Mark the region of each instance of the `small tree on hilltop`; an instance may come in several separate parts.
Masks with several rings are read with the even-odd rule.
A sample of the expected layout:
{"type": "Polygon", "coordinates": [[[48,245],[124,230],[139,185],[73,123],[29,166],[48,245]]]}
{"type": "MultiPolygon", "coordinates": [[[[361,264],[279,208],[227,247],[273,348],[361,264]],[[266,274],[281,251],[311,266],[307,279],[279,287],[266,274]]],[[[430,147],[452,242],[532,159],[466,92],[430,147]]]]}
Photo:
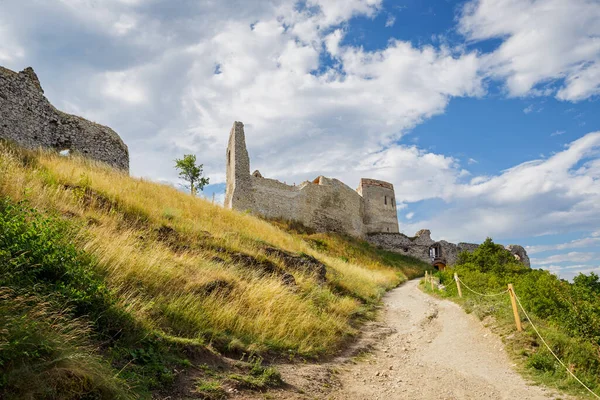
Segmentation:
{"type": "Polygon", "coordinates": [[[176,164],[175,166],[179,171],[179,177],[190,184],[185,187],[190,189],[191,194],[195,196],[198,190],[202,191],[205,185],[209,184],[209,178],[202,177],[203,171],[203,164],[196,165],[196,155],[187,154],[181,159],[175,159],[176,164]]]}

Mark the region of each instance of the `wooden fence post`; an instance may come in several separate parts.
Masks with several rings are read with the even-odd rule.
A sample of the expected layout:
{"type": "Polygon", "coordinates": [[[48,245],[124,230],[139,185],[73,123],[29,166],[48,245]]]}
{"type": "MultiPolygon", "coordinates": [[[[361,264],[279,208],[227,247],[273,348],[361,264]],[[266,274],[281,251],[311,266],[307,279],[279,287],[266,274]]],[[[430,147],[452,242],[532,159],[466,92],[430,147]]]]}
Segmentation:
{"type": "Polygon", "coordinates": [[[462,298],[462,292],[459,279],[457,273],[454,273],[454,278],[457,286],[459,297],[462,298]]]}
{"type": "Polygon", "coordinates": [[[516,325],[518,331],[522,331],[521,321],[519,315],[515,297],[514,289],[512,284],[508,284],[508,289],[510,297],[516,325]]]}

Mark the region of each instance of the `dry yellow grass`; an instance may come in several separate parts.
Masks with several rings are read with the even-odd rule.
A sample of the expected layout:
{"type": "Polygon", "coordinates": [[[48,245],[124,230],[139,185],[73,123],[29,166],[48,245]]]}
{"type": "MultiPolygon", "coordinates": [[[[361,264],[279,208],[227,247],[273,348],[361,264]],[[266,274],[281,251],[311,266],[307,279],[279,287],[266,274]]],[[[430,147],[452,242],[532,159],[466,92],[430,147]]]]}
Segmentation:
{"type": "MultiPolygon", "coordinates": [[[[49,152],[24,152],[0,142],[0,196],[7,196],[14,201],[27,200],[29,204],[45,212],[55,212],[79,225],[79,236],[73,239],[79,247],[95,257],[98,270],[105,275],[108,286],[119,294],[124,305],[144,324],[170,335],[194,339],[223,341],[231,346],[257,351],[271,349],[310,355],[333,351],[348,337],[355,333],[353,320],[364,311],[365,304],[377,302],[385,291],[407,278],[395,264],[364,250],[349,258],[339,256],[350,252],[355,244],[338,237],[318,236],[330,241],[328,250],[315,247],[308,236],[290,233],[264,220],[239,212],[228,210],[164,185],[130,177],[98,163],[76,157],[65,158],[49,152]],[[267,259],[285,269],[280,260],[264,254],[265,245],[295,253],[306,253],[327,265],[327,284],[319,284],[314,277],[292,270],[297,286],[286,286],[278,276],[265,274],[238,261],[228,259],[222,254],[241,253],[259,260],[267,259]]],[[[413,268],[421,272],[421,265],[413,268]]]]}

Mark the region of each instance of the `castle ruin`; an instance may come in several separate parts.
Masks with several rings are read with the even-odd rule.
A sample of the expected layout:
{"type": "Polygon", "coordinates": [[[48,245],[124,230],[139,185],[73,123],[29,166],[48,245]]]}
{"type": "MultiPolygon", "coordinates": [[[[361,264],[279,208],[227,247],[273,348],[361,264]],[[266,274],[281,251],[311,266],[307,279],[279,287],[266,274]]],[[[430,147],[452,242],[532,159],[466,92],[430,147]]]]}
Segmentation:
{"type": "Polygon", "coordinates": [[[248,210],[267,218],[293,220],[321,232],[330,231],[344,233],[359,237],[376,232],[399,233],[394,190],[393,185],[387,182],[370,179],[361,179],[359,188],[355,191],[339,180],[320,176],[312,181],[306,181],[297,186],[291,186],[273,179],[265,178],[257,171],[250,175],[250,163],[245,141],[244,127],[241,122],[235,122],[231,130],[227,150],[227,180],[225,202],[225,207],[241,210],[248,210]]]}
{"type": "Polygon", "coordinates": [[[108,164],[114,167],[125,171],[129,171],[129,157],[128,148],[116,132],[109,128],[89,121],[77,116],[64,113],[52,106],[45,96],[37,76],[31,67],[18,73],[0,66],[0,138],[14,142],[23,147],[31,149],[41,148],[50,148],[59,151],[76,152],[88,157],[108,164]]]}
{"type": "MultiPolygon", "coordinates": [[[[455,263],[459,254],[464,251],[471,252],[478,248],[479,244],[465,243],[454,244],[446,241],[434,241],[429,230],[423,229],[416,233],[414,237],[409,237],[399,232],[395,194],[392,183],[371,179],[362,178],[358,190],[353,190],[339,180],[320,176],[314,180],[291,186],[273,179],[264,178],[258,170],[250,175],[250,161],[245,141],[244,125],[240,122],[235,122],[230,132],[226,156],[226,186],[225,207],[255,213],[267,218],[297,221],[320,232],[338,232],[362,238],[383,249],[413,257],[432,264],[436,269],[442,269],[455,263]]],[[[529,267],[530,261],[524,248],[518,245],[511,245],[506,247],[520,262],[529,267]]]]}

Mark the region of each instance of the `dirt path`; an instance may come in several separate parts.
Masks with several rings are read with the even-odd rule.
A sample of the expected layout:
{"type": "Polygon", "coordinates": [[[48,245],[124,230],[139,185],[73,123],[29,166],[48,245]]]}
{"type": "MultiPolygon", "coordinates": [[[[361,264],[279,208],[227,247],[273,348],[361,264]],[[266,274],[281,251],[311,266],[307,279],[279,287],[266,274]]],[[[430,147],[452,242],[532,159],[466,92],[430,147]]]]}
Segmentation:
{"type": "MultiPolygon", "coordinates": [[[[287,388],[260,395],[255,398],[356,400],[397,399],[526,399],[566,399],[564,395],[558,395],[549,389],[529,385],[513,368],[500,339],[481,324],[475,317],[468,315],[455,303],[430,297],[419,290],[417,280],[413,280],[390,292],[385,299],[384,322],[371,327],[359,345],[365,347],[374,344],[371,353],[359,362],[346,355],[327,364],[315,365],[283,365],[279,367],[286,381],[290,384],[287,388]]],[[[253,398],[242,394],[239,398],[253,398]]]]}

